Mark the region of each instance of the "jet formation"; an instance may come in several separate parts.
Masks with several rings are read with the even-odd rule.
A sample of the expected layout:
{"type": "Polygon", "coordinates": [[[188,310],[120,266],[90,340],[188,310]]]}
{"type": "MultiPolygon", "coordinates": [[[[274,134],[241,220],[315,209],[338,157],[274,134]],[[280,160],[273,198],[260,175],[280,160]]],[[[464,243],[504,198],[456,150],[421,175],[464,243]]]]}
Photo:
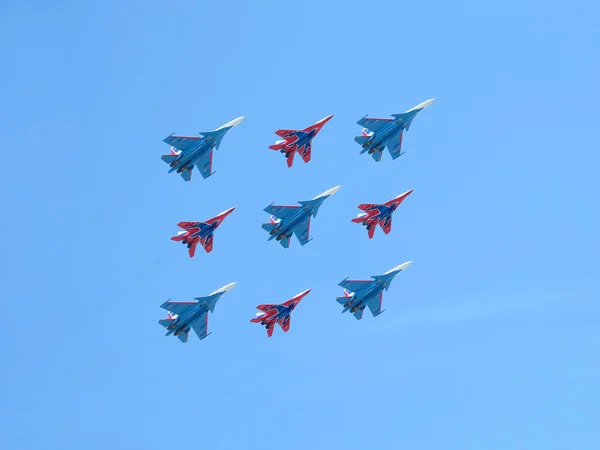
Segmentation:
{"type": "MultiPolygon", "coordinates": [[[[240,124],[245,117],[239,117],[212,131],[202,132],[197,136],[169,136],[163,141],[171,146],[170,153],[160,157],[170,168],[168,174],[176,171],[186,181],[191,181],[193,168],[198,168],[204,180],[214,174],[212,169],[213,151],[218,149],[224,136],[233,128],[240,124]]],[[[361,135],[353,139],[362,147],[361,154],[369,153],[377,163],[382,160],[383,150],[387,148],[393,161],[402,155],[402,141],[404,132],[409,130],[414,119],[420,112],[432,104],[435,99],[429,99],[401,114],[391,114],[392,118],[372,118],[365,116],[356,123],[363,127],[361,135]]],[[[310,242],[310,224],[324,202],[342,187],[336,186],[309,200],[299,201],[297,206],[279,206],[272,203],[263,210],[270,215],[269,222],[261,225],[269,235],[268,241],[275,239],[285,248],[289,248],[291,239],[294,234],[302,247],[310,242]]],[[[168,311],[167,317],[158,321],[167,331],[166,336],[173,334],[183,343],[187,342],[192,329],[201,341],[208,336],[208,314],[213,312],[219,299],[237,284],[233,282],[204,297],[198,297],[191,302],[164,302],[160,307],[168,311]]],[[[368,308],[374,318],[383,313],[382,306],[383,292],[388,290],[396,276],[413,262],[407,261],[380,275],[374,275],[368,280],[353,280],[346,278],[338,284],[343,290],[343,295],[335,300],[342,306],[342,313],[349,312],[359,321],[363,318],[364,310],[368,308]]],[[[296,152],[306,164],[311,161],[313,141],[333,114],[302,130],[278,130],[274,133],[282,138],[268,148],[280,152],[285,156],[288,168],[292,167],[296,152]]],[[[194,257],[198,243],[208,253],[212,252],[215,231],[236,208],[233,207],[203,222],[180,222],[176,225],[183,230],[170,239],[186,245],[190,258],[194,257]]],[[[351,221],[365,226],[369,240],[373,238],[378,224],[386,236],[391,232],[393,215],[399,206],[414,191],[411,189],[384,203],[364,203],[357,206],[362,212],[351,221]]],[[[289,331],[292,313],[304,297],[312,290],[308,289],[281,304],[273,303],[261,304],[256,307],[259,311],[250,321],[265,327],[268,337],[272,337],[276,324],[280,326],[284,333],[289,331]]]]}

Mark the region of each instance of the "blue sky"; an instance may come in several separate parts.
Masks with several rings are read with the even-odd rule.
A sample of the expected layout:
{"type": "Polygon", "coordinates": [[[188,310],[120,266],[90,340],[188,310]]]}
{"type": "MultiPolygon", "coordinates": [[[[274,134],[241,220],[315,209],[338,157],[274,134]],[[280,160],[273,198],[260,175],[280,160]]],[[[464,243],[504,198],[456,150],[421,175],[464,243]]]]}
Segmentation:
{"type": "Polygon", "coordinates": [[[0,44],[4,58],[0,140],[4,155],[0,285],[3,310],[0,425],[3,447],[14,449],[163,449],[181,445],[192,448],[377,449],[591,449],[600,439],[597,422],[600,393],[598,231],[600,225],[597,136],[600,66],[597,58],[599,6],[591,2],[348,2],[307,0],[302,2],[3,2],[0,6],[0,44]],[[171,133],[192,134],[212,129],[242,114],[247,120],[228,134],[214,158],[214,177],[184,182],[159,159],[169,149],[161,140],[171,133]],[[361,116],[397,114],[432,96],[437,101],[417,117],[404,139],[404,157],[375,164],[353,141],[361,116]],[[340,183],[343,188],[324,204],[311,227],[313,242],[301,248],[295,240],[287,251],[268,239],[260,224],[269,219],[262,209],[270,203],[295,204],[340,183]],[[164,300],[187,301],[233,281],[238,281],[209,318],[210,338],[181,345],[158,325],[164,300]],[[340,313],[338,281],[380,274],[409,259],[415,263],[398,276],[384,298],[385,313],[374,320],[368,313],[361,322],[340,313]],[[278,128],[302,128],[334,112],[335,116],[315,139],[312,163],[287,168],[282,155],[268,150],[278,128]],[[184,247],[169,240],[179,221],[206,219],[234,205],[237,209],[218,230],[213,253],[189,258],[184,247]],[[393,233],[368,240],[364,228],[351,223],[359,203],[386,201],[411,188],[416,189],[395,214],[393,233]],[[249,323],[257,304],[283,301],[308,288],[313,289],[294,312],[289,333],[277,329],[270,340],[262,327],[249,323]]]}

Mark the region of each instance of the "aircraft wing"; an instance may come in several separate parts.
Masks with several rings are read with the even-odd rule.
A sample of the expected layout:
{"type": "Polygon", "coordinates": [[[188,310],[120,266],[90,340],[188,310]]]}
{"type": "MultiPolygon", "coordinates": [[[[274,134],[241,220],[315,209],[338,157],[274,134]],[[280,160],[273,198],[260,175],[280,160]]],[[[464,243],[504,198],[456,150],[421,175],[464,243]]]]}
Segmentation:
{"type": "Polygon", "coordinates": [[[301,245],[304,245],[308,243],[310,239],[309,240],[310,228],[310,218],[309,218],[297,226],[294,230],[294,233],[298,239],[301,245]]]}
{"type": "Polygon", "coordinates": [[[367,283],[372,283],[372,280],[345,280],[338,284],[340,286],[349,291],[354,293],[358,291],[359,291],[365,287],[367,283]]]}
{"type": "Polygon", "coordinates": [[[368,306],[374,318],[375,317],[382,313],[381,307],[382,305],[382,297],[383,293],[380,293],[379,296],[373,298],[367,302],[367,306],[368,306]]]}
{"type": "Polygon", "coordinates": [[[212,169],[212,157],[213,151],[209,150],[195,162],[196,166],[201,173],[202,177],[205,179],[213,174],[212,169]]]}
{"type": "Polygon", "coordinates": [[[271,204],[263,210],[266,212],[280,219],[285,219],[295,212],[300,206],[278,206],[271,204]]]}
{"type": "Polygon", "coordinates": [[[389,234],[391,230],[392,224],[392,218],[391,216],[387,216],[383,221],[379,221],[379,225],[380,225],[385,234],[389,234]]]}
{"type": "Polygon", "coordinates": [[[392,137],[386,142],[386,146],[388,149],[392,158],[397,159],[401,154],[401,149],[403,133],[401,132],[392,137]]]}
{"type": "Polygon", "coordinates": [[[175,136],[171,135],[162,141],[166,143],[179,150],[186,151],[195,146],[198,145],[199,141],[203,139],[202,137],[175,136]]]}
{"type": "Polygon", "coordinates": [[[197,335],[200,340],[205,339],[208,335],[208,312],[203,313],[198,319],[192,326],[192,328],[197,335]]]}
{"type": "Polygon", "coordinates": [[[201,223],[202,222],[194,222],[182,221],[177,224],[177,226],[183,229],[187,229],[194,228],[198,227],[201,223]]]}
{"type": "Polygon", "coordinates": [[[391,123],[394,119],[390,119],[370,118],[365,117],[360,119],[357,123],[367,129],[376,133],[391,123]]]}
{"type": "Polygon", "coordinates": [[[189,311],[192,307],[196,305],[196,302],[174,302],[168,301],[164,303],[159,307],[178,315],[182,315],[189,311]]]}

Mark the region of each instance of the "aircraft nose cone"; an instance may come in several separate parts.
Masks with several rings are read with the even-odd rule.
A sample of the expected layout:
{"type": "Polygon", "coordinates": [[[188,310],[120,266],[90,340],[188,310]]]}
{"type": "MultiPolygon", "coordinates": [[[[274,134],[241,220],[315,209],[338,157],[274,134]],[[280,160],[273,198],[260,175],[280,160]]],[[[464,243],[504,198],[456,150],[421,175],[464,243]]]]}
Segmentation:
{"type": "Polygon", "coordinates": [[[431,98],[431,99],[425,101],[421,103],[418,107],[418,108],[423,109],[427,108],[429,106],[434,102],[435,98],[431,98]]]}
{"type": "Polygon", "coordinates": [[[338,192],[341,187],[342,186],[336,186],[323,193],[322,196],[331,196],[337,192],[338,192]]]}
{"type": "Polygon", "coordinates": [[[232,128],[238,125],[244,120],[244,116],[242,116],[240,117],[235,119],[218,128],[217,129],[216,131],[226,128],[232,128]]]}
{"type": "Polygon", "coordinates": [[[412,263],[412,261],[408,261],[395,267],[384,274],[398,273],[403,270],[410,266],[412,263]]]}
{"type": "Polygon", "coordinates": [[[333,119],[334,114],[332,114],[328,116],[321,120],[319,123],[324,124],[328,122],[332,117],[333,119]]]}

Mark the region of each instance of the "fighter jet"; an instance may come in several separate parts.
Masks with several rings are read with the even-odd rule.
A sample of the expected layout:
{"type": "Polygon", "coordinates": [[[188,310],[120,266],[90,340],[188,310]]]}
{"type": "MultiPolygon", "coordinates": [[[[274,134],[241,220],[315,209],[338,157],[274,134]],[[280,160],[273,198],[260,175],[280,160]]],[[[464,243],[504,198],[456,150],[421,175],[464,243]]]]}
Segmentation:
{"type": "Polygon", "coordinates": [[[166,336],[173,334],[183,343],[187,343],[189,330],[193,329],[201,341],[212,333],[208,333],[208,311],[213,312],[217,302],[223,294],[231,289],[235,286],[236,282],[233,282],[215,291],[206,297],[195,298],[196,302],[174,302],[168,301],[159,306],[168,311],[168,317],[164,319],[159,320],[159,324],[168,329],[166,336]]]}
{"type": "Polygon", "coordinates": [[[392,115],[393,119],[370,118],[364,117],[356,123],[364,127],[361,136],[355,137],[355,141],[362,146],[361,154],[367,152],[378,162],[381,160],[384,147],[385,145],[388,149],[393,160],[404,154],[401,151],[403,132],[408,131],[415,116],[421,111],[433,103],[434,99],[430,99],[412,108],[404,113],[392,115]]]}
{"type": "Polygon", "coordinates": [[[373,238],[376,226],[378,223],[386,234],[390,233],[392,224],[392,215],[405,198],[413,192],[413,189],[408,191],[383,204],[362,204],[358,205],[358,208],[366,212],[360,214],[355,218],[351,222],[363,224],[367,230],[369,239],[373,238]]]}
{"type": "Polygon", "coordinates": [[[337,302],[341,304],[344,308],[342,313],[349,311],[355,316],[357,320],[361,320],[366,306],[368,306],[373,316],[375,317],[381,314],[382,298],[383,290],[387,291],[392,281],[397,274],[408,267],[413,261],[408,261],[390,270],[382,275],[372,276],[373,280],[352,280],[346,279],[338,284],[344,288],[344,297],[337,297],[337,302]]]}
{"type": "Polygon", "coordinates": [[[302,246],[309,242],[310,222],[311,217],[316,217],[318,210],[324,201],[339,190],[341,186],[337,186],[330,189],[311,200],[299,202],[301,206],[275,206],[271,204],[263,210],[271,215],[270,222],[263,224],[262,228],[270,233],[269,241],[275,238],[285,248],[289,248],[291,235],[295,234],[302,246]]]}
{"type": "Polygon", "coordinates": [[[284,332],[288,332],[290,325],[290,317],[291,313],[299,303],[312,289],[308,289],[289,300],[281,304],[263,304],[255,307],[262,312],[257,313],[255,318],[251,319],[250,322],[263,324],[267,331],[268,337],[271,337],[273,333],[275,324],[279,323],[284,332]]]}
{"type": "Polygon", "coordinates": [[[302,130],[279,130],[274,133],[283,138],[268,148],[285,154],[288,167],[292,167],[295,153],[298,152],[306,164],[311,159],[312,139],[318,134],[321,129],[333,116],[333,114],[302,130]]]}
{"type": "Polygon", "coordinates": [[[233,207],[204,222],[179,222],[177,225],[186,231],[179,231],[177,235],[170,239],[174,241],[179,241],[186,245],[189,250],[190,257],[193,257],[195,253],[197,244],[200,242],[207,253],[211,252],[213,248],[213,242],[214,232],[228,215],[236,209],[233,207]]]}
{"type": "Polygon", "coordinates": [[[175,171],[180,174],[185,181],[190,181],[194,164],[198,169],[204,179],[212,175],[212,151],[219,148],[222,139],[229,130],[241,123],[244,117],[239,117],[220,127],[213,131],[201,132],[202,137],[190,136],[174,136],[173,134],[164,139],[164,142],[172,146],[170,154],[161,156],[161,159],[168,164],[171,168],[168,173],[175,171]]]}

